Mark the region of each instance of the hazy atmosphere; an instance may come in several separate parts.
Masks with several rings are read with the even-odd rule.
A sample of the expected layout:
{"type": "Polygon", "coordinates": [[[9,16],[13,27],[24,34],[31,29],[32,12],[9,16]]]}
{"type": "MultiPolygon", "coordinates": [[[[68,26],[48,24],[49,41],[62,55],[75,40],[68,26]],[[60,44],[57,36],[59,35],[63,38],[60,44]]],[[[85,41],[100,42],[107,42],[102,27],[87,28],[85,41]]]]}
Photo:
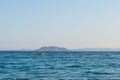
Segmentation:
{"type": "Polygon", "coordinates": [[[39,48],[43,46],[51,46],[51,45],[64,47],[72,49],[79,48],[120,48],[120,42],[119,44],[120,38],[120,8],[120,0],[0,0],[0,50],[5,50],[24,49],[34,49],[39,48]]]}

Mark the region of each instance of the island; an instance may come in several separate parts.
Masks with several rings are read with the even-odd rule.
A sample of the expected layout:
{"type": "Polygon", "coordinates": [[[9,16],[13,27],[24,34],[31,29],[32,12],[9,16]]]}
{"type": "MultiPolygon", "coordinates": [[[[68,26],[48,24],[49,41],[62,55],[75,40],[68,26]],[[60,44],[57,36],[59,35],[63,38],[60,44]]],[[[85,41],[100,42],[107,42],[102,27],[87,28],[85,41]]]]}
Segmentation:
{"type": "Polygon", "coordinates": [[[38,49],[35,50],[37,51],[69,51],[69,49],[61,47],[51,46],[45,46],[47,47],[42,47],[38,49]]]}

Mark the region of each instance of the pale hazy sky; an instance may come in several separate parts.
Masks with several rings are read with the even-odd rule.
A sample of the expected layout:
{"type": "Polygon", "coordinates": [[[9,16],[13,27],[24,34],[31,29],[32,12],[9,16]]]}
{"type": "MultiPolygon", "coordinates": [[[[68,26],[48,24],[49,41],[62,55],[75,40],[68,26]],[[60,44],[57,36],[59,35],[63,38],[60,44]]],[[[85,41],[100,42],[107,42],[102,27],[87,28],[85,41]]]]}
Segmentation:
{"type": "Polygon", "coordinates": [[[0,50],[18,49],[25,48],[34,49],[38,48],[42,46],[49,46],[51,45],[64,47],[69,48],[120,48],[120,0],[0,0],[0,50]]]}

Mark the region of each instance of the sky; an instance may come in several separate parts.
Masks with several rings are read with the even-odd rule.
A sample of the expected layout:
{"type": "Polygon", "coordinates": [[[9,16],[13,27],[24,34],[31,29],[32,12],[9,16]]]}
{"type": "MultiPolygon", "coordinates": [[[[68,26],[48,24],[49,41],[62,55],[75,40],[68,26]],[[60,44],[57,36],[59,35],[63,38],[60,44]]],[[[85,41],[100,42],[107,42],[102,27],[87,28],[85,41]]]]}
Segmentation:
{"type": "Polygon", "coordinates": [[[27,49],[35,49],[39,48],[43,46],[54,46],[65,47],[70,49],[81,48],[120,48],[120,4],[120,0],[0,0],[0,50],[6,50],[27,49]]]}

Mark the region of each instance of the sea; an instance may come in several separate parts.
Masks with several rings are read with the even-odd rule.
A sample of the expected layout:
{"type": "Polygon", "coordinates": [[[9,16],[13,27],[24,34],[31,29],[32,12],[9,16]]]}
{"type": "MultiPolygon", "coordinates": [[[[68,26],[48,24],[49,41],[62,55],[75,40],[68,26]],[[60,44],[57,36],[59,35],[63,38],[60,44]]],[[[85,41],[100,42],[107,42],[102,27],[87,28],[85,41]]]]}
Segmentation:
{"type": "Polygon", "coordinates": [[[0,51],[0,80],[120,80],[120,52],[114,51],[79,51],[59,52],[43,52],[46,53],[42,56],[32,54],[35,52],[31,51],[0,51]]]}

